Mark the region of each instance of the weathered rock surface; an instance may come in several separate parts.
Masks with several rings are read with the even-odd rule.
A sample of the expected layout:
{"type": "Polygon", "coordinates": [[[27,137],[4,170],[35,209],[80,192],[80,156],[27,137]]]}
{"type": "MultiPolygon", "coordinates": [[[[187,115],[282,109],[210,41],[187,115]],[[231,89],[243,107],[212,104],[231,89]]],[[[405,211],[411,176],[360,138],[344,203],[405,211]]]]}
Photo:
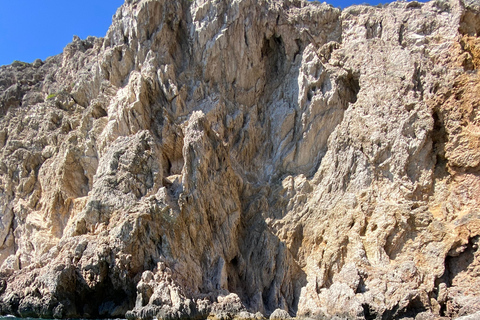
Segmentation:
{"type": "Polygon", "coordinates": [[[65,318],[82,317],[263,319],[314,318],[371,319],[475,317],[480,311],[480,112],[480,5],[474,0],[399,2],[379,7],[353,6],[342,11],[328,5],[297,0],[127,0],[114,17],[112,25],[105,38],[74,39],[61,55],[31,64],[15,63],[0,69],[0,313],[24,316],[65,318]]]}

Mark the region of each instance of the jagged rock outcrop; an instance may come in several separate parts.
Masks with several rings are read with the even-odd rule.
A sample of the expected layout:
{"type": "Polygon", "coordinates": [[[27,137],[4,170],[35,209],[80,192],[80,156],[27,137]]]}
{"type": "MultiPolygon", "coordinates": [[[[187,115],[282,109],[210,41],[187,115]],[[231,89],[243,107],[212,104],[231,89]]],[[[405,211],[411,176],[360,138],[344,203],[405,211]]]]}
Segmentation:
{"type": "Polygon", "coordinates": [[[129,0],[119,9],[105,38],[74,39],[62,54],[33,64],[16,63],[0,68],[0,313],[49,318],[100,317],[151,318],[286,319],[290,317],[372,319],[465,317],[480,312],[480,254],[478,250],[480,231],[480,142],[480,75],[480,6],[475,0],[397,2],[382,6],[352,6],[342,11],[327,4],[297,0],[129,0]]]}

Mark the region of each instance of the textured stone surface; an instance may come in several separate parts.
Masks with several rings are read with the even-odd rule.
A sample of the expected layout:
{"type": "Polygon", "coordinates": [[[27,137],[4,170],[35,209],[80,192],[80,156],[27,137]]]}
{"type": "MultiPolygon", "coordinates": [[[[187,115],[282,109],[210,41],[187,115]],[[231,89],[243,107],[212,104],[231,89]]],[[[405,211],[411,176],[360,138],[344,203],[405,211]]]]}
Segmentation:
{"type": "Polygon", "coordinates": [[[129,0],[119,9],[105,38],[74,39],[60,55],[30,64],[18,62],[0,69],[0,313],[27,317],[70,318],[87,317],[251,319],[323,318],[342,319],[429,319],[473,317],[480,311],[479,243],[480,87],[480,7],[476,1],[398,2],[383,6],[353,6],[342,11],[325,4],[295,0],[270,1],[244,0],[129,0]]]}

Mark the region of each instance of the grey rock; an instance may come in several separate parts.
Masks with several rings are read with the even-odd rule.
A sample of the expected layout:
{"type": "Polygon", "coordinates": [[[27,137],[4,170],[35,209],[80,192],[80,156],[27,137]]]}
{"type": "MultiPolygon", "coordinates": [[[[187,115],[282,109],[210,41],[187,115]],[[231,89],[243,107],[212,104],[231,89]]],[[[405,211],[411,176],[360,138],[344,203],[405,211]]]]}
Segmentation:
{"type": "Polygon", "coordinates": [[[287,311],[281,309],[277,309],[270,315],[269,319],[272,320],[282,320],[291,319],[291,317],[287,311]]]}

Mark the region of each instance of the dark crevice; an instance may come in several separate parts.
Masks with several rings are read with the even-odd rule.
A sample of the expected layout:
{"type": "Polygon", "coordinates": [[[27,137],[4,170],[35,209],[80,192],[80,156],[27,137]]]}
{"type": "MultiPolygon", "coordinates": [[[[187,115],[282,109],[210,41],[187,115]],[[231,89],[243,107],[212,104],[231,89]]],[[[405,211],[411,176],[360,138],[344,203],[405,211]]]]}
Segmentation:
{"type": "Polygon", "coordinates": [[[117,51],[118,55],[117,57],[119,62],[121,62],[123,59],[123,51],[122,49],[118,49],[117,51]]]}
{"type": "Polygon", "coordinates": [[[445,157],[445,145],[448,140],[447,132],[446,132],[442,113],[436,108],[435,108],[432,115],[434,122],[434,126],[431,134],[433,154],[435,155],[435,176],[442,179],[448,175],[447,166],[447,160],[445,157]]]}
{"type": "Polygon", "coordinates": [[[449,288],[461,285],[462,282],[469,281],[472,279],[472,274],[469,272],[475,264],[479,241],[480,241],[480,235],[469,239],[468,243],[464,245],[457,243],[450,251],[445,259],[445,269],[443,275],[435,281],[436,292],[435,292],[437,301],[440,305],[440,315],[442,316],[451,317],[457,314],[458,310],[455,306],[449,303],[449,299],[446,294],[446,289],[449,288]],[[460,280],[460,284],[456,283],[460,280]]]}
{"type": "Polygon", "coordinates": [[[311,102],[312,98],[313,98],[313,94],[312,90],[309,90],[307,93],[307,101],[310,102],[311,102]]]}
{"type": "Polygon", "coordinates": [[[349,70],[346,77],[340,79],[339,86],[339,90],[342,94],[341,95],[344,109],[348,109],[349,103],[355,103],[357,100],[357,96],[360,90],[359,74],[349,70]]]}
{"type": "Polygon", "coordinates": [[[368,291],[368,290],[367,286],[363,277],[361,275],[357,288],[355,289],[355,293],[364,293],[368,291]]]}
{"type": "Polygon", "coordinates": [[[238,260],[238,256],[235,256],[230,262],[230,263],[233,267],[237,267],[239,262],[238,260]]]}
{"type": "Polygon", "coordinates": [[[374,320],[378,319],[378,315],[374,309],[369,305],[367,304],[362,304],[363,312],[364,318],[365,316],[365,320],[374,320]]]}
{"type": "Polygon", "coordinates": [[[404,42],[403,44],[404,39],[405,25],[406,24],[402,24],[400,27],[399,33],[399,37],[398,40],[399,44],[403,47],[405,47],[404,42]]]}
{"type": "Polygon", "coordinates": [[[285,67],[286,57],[284,44],[282,38],[274,36],[268,39],[266,37],[263,42],[262,51],[261,49],[262,58],[265,64],[266,75],[266,79],[270,79],[274,80],[278,79],[285,74],[285,67]]]}
{"type": "MultiPolygon", "coordinates": [[[[243,239],[238,242],[239,253],[227,262],[228,290],[237,294],[247,308],[258,311],[259,302],[265,308],[261,312],[268,315],[278,308],[281,297],[284,301],[290,315],[295,315],[297,311],[301,290],[306,284],[306,275],[294,262],[283,266],[284,261],[294,261],[285,258],[292,254],[287,250],[282,242],[277,238],[267,231],[267,226],[262,218],[257,216],[249,220],[247,216],[243,216],[241,225],[238,231],[239,235],[238,239],[243,239]],[[269,248],[277,251],[272,262],[271,250],[265,250],[265,242],[269,248]],[[260,268],[251,268],[255,264],[260,268]],[[247,237],[250,241],[244,241],[247,237]]],[[[241,210],[246,213],[256,211],[256,206],[241,210]]]]}
{"type": "Polygon", "coordinates": [[[459,250],[451,250],[445,260],[445,269],[444,273],[442,277],[443,282],[449,287],[453,286],[453,281],[457,275],[464,271],[466,271],[475,259],[475,245],[479,240],[479,236],[470,238],[468,244],[464,247],[463,251],[459,250]],[[459,253],[457,252],[462,251],[459,253]]]}
{"type": "Polygon", "coordinates": [[[5,280],[1,279],[0,280],[0,295],[2,295],[5,291],[7,287],[7,282],[5,280]]]}
{"type": "Polygon", "coordinates": [[[426,75],[426,72],[420,68],[422,67],[415,63],[415,69],[412,80],[413,84],[413,89],[415,92],[419,92],[421,97],[423,97],[424,90],[422,78],[423,77],[426,75]]]}
{"type": "Polygon", "coordinates": [[[297,49],[295,53],[294,52],[293,61],[295,61],[298,55],[300,55],[303,49],[303,45],[301,39],[295,39],[296,45],[297,45],[297,49]]]}

